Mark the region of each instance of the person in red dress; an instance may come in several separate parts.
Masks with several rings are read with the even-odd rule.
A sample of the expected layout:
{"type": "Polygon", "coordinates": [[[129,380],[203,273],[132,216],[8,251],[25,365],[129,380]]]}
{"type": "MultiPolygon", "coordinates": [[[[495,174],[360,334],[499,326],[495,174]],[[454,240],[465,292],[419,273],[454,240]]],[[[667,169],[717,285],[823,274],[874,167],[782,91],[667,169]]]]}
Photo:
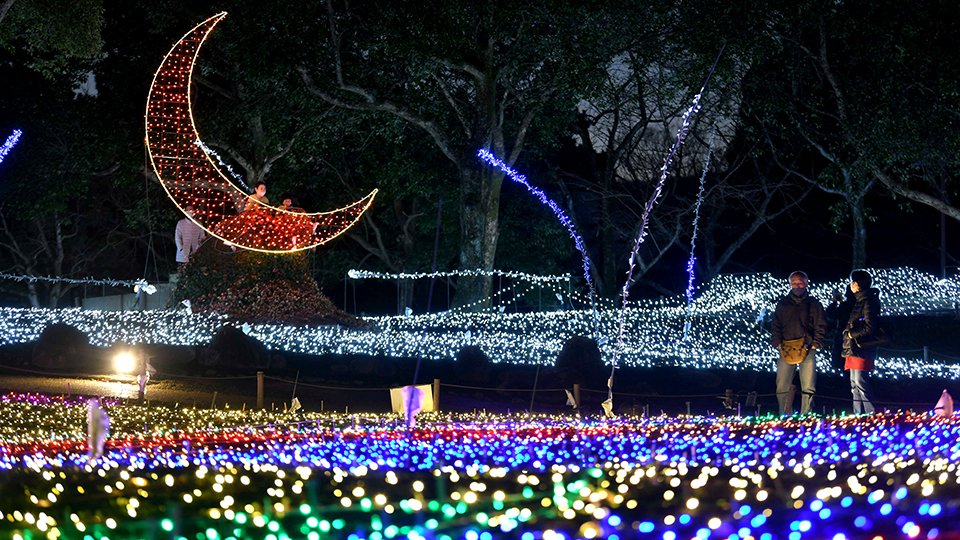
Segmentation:
{"type": "Polygon", "coordinates": [[[854,295],[855,302],[852,308],[843,336],[843,353],[845,357],[844,369],[849,372],[853,402],[853,414],[875,413],[872,390],[868,380],[868,373],[873,370],[879,347],[870,344],[875,341],[875,336],[878,330],[881,307],[879,290],[871,287],[872,279],[869,273],[864,270],[854,270],[850,276],[850,288],[854,295]]]}

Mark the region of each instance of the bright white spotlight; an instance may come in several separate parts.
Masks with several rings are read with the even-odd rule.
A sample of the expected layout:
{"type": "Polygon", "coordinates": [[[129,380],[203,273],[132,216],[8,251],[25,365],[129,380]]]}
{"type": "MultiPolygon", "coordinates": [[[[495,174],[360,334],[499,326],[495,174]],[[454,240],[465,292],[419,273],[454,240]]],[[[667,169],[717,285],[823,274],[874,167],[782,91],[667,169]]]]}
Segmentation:
{"type": "Polygon", "coordinates": [[[114,371],[120,373],[131,373],[135,371],[137,367],[137,358],[131,351],[127,350],[117,353],[113,358],[113,363],[114,371]]]}

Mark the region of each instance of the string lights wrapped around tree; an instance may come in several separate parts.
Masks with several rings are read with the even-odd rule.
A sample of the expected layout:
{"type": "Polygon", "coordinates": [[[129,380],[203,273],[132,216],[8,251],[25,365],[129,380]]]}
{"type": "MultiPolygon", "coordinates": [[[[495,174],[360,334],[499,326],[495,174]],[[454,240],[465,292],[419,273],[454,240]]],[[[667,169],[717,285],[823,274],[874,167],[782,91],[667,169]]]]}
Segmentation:
{"type": "Polygon", "coordinates": [[[199,24],[179,40],[167,54],[154,76],[147,102],[145,121],[146,146],[150,164],[170,198],[183,211],[188,205],[194,208],[191,219],[210,234],[233,246],[255,251],[282,253],[304,250],[326,243],[341,234],[356,222],[371,204],[378,190],[342,208],[326,212],[314,213],[290,212],[258,203],[255,210],[238,213],[249,197],[226,177],[208,152],[195,128],[191,99],[191,77],[199,50],[214,28],[227,14],[220,13],[199,24]]]}

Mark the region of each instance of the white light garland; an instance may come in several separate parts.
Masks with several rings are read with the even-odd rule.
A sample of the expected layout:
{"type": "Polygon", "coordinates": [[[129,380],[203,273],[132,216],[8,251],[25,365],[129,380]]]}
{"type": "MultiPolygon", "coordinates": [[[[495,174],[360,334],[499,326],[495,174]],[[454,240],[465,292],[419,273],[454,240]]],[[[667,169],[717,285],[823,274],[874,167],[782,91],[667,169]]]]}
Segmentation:
{"type": "Polygon", "coordinates": [[[231,176],[236,180],[249,192],[253,192],[249,185],[244,181],[242,177],[233,170],[230,165],[223,160],[220,155],[210,148],[199,139],[195,139],[194,145],[198,146],[204,153],[215,158],[220,166],[226,169],[231,176]]]}
{"type": "MultiPolygon", "coordinates": [[[[273,350],[307,354],[359,354],[401,358],[450,359],[466,345],[477,346],[496,363],[553,365],[564,344],[574,336],[592,336],[595,315],[588,309],[527,313],[502,313],[495,309],[484,312],[450,312],[418,315],[365,318],[374,329],[350,329],[333,326],[292,326],[273,324],[249,325],[249,334],[273,350]]],[[[670,367],[773,371],[776,364],[768,333],[757,321],[762,309],[771,314],[776,301],[789,290],[785,279],[766,274],[721,275],[704,285],[693,305],[688,340],[683,339],[683,327],[688,315],[685,295],[632,302],[625,312],[623,347],[619,354],[620,366],[645,367],[670,367]]],[[[195,346],[208,344],[222,326],[242,326],[222,316],[192,314],[169,310],[125,312],[7,308],[0,308],[0,345],[35,341],[46,326],[56,323],[70,324],[88,335],[93,346],[146,343],[195,346]]],[[[907,316],[955,310],[960,293],[960,278],[941,279],[909,268],[870,271],[880,291],[885,315],[907,316]]],[[[928,377],[946,380],[960,380],[960,364],[920,355],[886,354],[882,348],[875,375],[880,378],[895,379],[928,377]]],[[[612,358],[619,310],[604,309],[599,312],[600,346],[604,358],[612,358]]],[[[811,285],[811,294],[826,304],[833,290],[845,284],[839,281],[811,285]]],[[[825,354],[818,360],[821,373],[836,372],[825,354]]],[[[559,291],[558,282],[546,282],[543,287],[559,291]]]]}
{"type": "Polygon", "coordinates": [[[480,276],[505,277],[535,282],[547,282],[570,281],[571,276],[567,274],[557,276],[549,275],[536,275],[519,272],[494,270],[482,270],[478,269],[472,270],[445,271],[426,273],[384,273],[352,269],[346,275],[351,279],[357,280],[364,279],[383,279],[388,280],[411,279],[426,279],[452,277],[475,277],[480,276]]]}
{"type": "Polygon", "coordinates": [[[133,288],[134,292],[145,292],[148,294],[154,294],[157,290],[155,286],[148,283],[145,279],[131,280],[102,279],[88,278],[72,278],[45,276],[8,274],[4,273],[0,273],[0,279],[29,283],[43,282],[48,283],[59,283],[108,286],[119,287],[128,287],[133,288]]]}

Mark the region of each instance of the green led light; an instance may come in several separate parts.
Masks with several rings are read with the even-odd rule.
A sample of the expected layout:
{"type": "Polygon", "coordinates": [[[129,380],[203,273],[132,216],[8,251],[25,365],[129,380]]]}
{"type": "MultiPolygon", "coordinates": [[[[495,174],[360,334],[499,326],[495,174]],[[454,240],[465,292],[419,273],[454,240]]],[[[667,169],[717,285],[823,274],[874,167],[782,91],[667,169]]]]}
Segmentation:
{"type": "MultiPolygon", "coordinates": [[[[169,532],[173,530],[174,526],[174,522],[170,519],[164,519],[162,520],[161,521],[161,528],[165,531],[169,532]]],[[[87,538],[86,535],[85,538],[87,538]]]]}

